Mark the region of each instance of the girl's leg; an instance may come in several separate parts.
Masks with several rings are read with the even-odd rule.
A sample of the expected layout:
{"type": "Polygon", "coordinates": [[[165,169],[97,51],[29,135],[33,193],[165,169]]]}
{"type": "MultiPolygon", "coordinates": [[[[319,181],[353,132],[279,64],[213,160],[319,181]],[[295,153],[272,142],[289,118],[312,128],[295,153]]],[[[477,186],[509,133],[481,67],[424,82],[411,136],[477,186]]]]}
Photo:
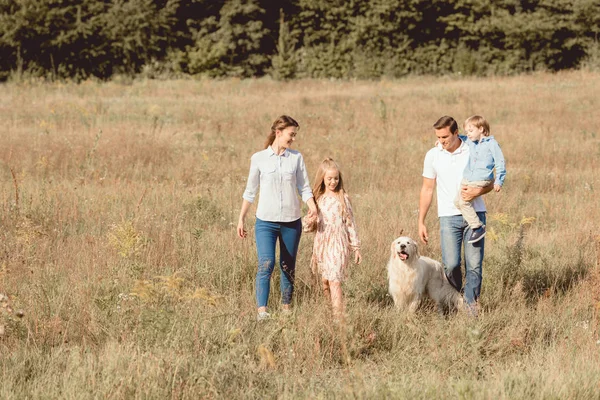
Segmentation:
{"type": "Polygon", "coordinates": [[[255,228],[255,234],[258,257],[258,268],[256,278],[256,296],[258,312],[266,311],[270,289],[270,279],[274,268],[275,260],[275,253],[276,241],[279,234],[279,224],[261,220],[257,218],[255,228]]]}
{"type": "Polygon", "coordinates": [[[338,318],[343,316],[343,296],[342,291],[341,282],[329,282],[329,285],[331,293],[332,308],[334,316],[338,318]]]}
{"type": "Polygon", "coordinates": [[[329,280],[322,278],[323,292],[326,299],[330,302],[331,300],[331,293],[330,289],[329,280]]]}
{"type": "Polygon", "coordinates": [[[280,286],[282,297],[282,304],[284,309],[289,309],[291,303],[294,285],[296,258],[299,245],[302,228],[301,219],[287,223],[280,223],[281,229],[279,234],[280,252],[280,265],[281,271],[280,286]]]}

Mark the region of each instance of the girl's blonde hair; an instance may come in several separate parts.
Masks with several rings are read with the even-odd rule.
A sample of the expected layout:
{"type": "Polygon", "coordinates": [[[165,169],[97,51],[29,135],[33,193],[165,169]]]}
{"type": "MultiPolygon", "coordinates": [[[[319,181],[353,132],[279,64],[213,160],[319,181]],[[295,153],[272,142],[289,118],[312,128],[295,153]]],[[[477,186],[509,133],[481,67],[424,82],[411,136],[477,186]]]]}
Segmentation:
{"type": "Polygon", "coordinates": [[[336,170],[339,175],[339,181],[335,191],[335,195],[342,205],[342,217],[345,221],[348,213],[346,203],[346,192],[344,188],[342,174],[338,165],[331,157],[327,157],[320,164],[315,177],[313,189],[313,195],[316,204],[319,198],[325,193],[326,189],[324,180],[326,172],[329,170],[336,170]]]}
{"type": "Polygon", "coordinates": [[[282,130],[290,126],[295,126],[293,127],[299,128],[298,122],[291,117],[286,115],[282,115],[276,119],[272,124],[271,131],[267,137],[264,147],[265,149],[269,147],[274,141],[276,137],[276,130],[282,130]]]}
{"type": "Polygon", "coordinates": [[[464,130],[468,124],[470,124],[479,129],[479,128],[483,128],[483,135],[485,136],[489,136],[490,134],[490,126],[486,119],[482,116],[478,115],[474,115],[470,117],[464,122],[463,126],[464,130]]]}

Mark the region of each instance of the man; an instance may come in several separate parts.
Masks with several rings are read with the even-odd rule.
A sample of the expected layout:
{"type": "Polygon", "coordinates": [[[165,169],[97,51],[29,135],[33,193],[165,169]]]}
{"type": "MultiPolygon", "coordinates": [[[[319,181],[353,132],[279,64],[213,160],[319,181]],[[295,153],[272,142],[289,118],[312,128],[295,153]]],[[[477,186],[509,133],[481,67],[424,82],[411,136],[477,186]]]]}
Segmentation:
{"type": "Polygon", "coordinates": [[[427,244],[429,238],[425,221],[433,196],[434,188],[437,192],[438,214],[440,222],[440,232],[442,255],[442,262],[447,276],[450,282],[460,292],[462,288],[461,255],[461,249],[464,245],[465,268],[466,274],[464,293],[464,299],[469,309],[473,314],[477,313],[476,305],[480,294],[482,278],[482,264],[484,253],[484,238],[475,243],[467,243],[472,231],[459,210],[455,207],[454,201],[460,189],[463,200],[471,202],[482,223],[486,223],[486,211],[482,197],[478,197],[492,190],[493,185],[482,188],[464,187],[460,185],[464,170],[469,158],[469,147],[459,138],[457,122],[451,117],[445,115],[433,125],[438,141],[436,146],[427,152],[424,163],[423,181],[419,202],[419,217],[418,222],[419,236],[423,243],[427,244]]]}

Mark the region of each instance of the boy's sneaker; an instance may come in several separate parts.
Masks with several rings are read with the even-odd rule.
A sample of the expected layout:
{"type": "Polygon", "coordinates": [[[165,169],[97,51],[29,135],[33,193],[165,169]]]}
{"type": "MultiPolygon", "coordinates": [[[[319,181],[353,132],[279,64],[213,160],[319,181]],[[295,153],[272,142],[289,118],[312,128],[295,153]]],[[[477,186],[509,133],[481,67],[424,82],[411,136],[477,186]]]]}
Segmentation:
{"type": "Polygon", "coordinates": [[[486,231],[485,226],[482,225],[482,226],[473,230],[469,240],[468,239],[468,243],[475,243],[479,241],[486,235],[486,231]]]}
{"type": "Polygon", "coordinates": [[[262,311],[258,313],[257,317],[257,321],[262,321],[267,320],[271,318],[271,316],[269,313],[265,311],[262,311]]]}

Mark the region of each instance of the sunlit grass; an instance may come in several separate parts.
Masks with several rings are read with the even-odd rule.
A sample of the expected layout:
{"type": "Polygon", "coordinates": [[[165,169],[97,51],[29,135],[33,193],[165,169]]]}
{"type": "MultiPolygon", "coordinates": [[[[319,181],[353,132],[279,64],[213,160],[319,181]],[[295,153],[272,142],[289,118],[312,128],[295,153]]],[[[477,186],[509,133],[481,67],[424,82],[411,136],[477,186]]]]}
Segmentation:
{"type": "MultiPolygon", "coordinates": [[[[364,82],[304,81],[281,83],[268,80],[186,81],[142,81],[131,84],[85,82],[81,84],[26,82],[0,87],[1,144],[0,149],[0,292],[10,297],[11,310],[24,311],[22,319],[0,303],[0,398],[305,398],[595,398],[599,389],[600,235],[598,206],[600,133],[596,119],[600,76],[589,71],[486,79],[417,78],[398,81],[364,82]],[[474,113],[485,115],[506,156],[508,173],[503,192],[485,195],[489,212],[480,319],[472,320],[461,314],[441,320],[432,308],[412,317],[396,314],[386,293],[386,264],[390,242],[401,233],[416,237],[418,198],[424,154],[436,141],[430,125],[442,114],[452,115],[460,122],[474,113]],[[355,210],[364,260],[360,266],[353,266],[345,286],[347,325],[332,325],[330,312],[310,271],[311,235],[304,235],[300,245],[294,312],[289,318],[279,312],[278,272],[274,277],[270,302],[273,320],[259,325],[255,319],[254,278],[257,264],[252,226],[247,241],[236,239],[235,228],[251,154],[260,149],[272,121],[280,114],[291,114],[301,125],[296,146],[304,154],[311,179],[319,162],[328,155],[340,163],[355,210]]],[[[420,248],[423,255],[441,259],[435,203],[428,218],[431,243],[420,248]]]]}

